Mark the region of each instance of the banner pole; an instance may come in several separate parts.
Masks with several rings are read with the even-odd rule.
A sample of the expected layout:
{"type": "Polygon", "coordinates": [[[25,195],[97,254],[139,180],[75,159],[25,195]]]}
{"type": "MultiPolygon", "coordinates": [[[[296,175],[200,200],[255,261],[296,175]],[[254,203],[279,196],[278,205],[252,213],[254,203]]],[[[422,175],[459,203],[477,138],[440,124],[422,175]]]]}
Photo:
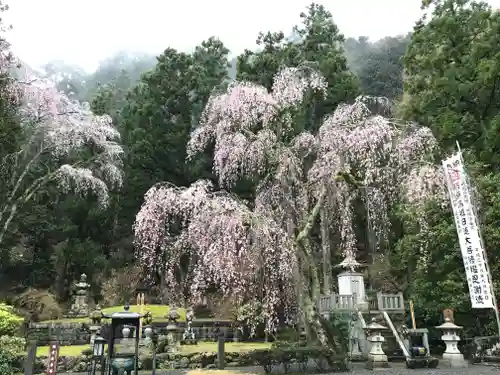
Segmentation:
{"type": "Polygon", "coordinates": [[[464,167],[464,171],[466,179],[467,185],[471,199],[471,204],[476,222],[477,231],[479,235],[479,239],[482,249],[485,266],[490,286],[490,290],[497,326],[498,334],[500,339],[500,314],[497,303],[494,286],[490,269],[487,255],[479,219],[477,208],[477,200],[471,185],[469,176],[465,169],[465,163],[458,141],[457,142],[457,146],[461,161],[464,167]]]}

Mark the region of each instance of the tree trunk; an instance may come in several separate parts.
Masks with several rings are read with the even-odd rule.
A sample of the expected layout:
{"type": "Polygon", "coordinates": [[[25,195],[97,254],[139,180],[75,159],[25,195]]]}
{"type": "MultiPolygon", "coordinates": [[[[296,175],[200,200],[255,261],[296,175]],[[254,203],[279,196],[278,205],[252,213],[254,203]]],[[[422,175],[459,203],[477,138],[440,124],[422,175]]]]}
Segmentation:
{"type": "Polygon", "coordinates": [[[320,214],[321,218],[321,231],[322,251],[323,285],[323,293],[326,295],[330,294],[331,280],[331,253],[328,216],[326,210],[322,209],[320,214]]]}
{"type": "Polygon", "coordinates": [[[310,244],[310,232],[318,216],[325,197],[324,190],[319,196],[313,209],[305,221],[304,226],[297,236],[296,241],[297,253],[299,264],[302,265],[302,290],[301,297],[299,304],[306,328],[307,339],[312,342],[317,341],[322,345],[328,346],[329,341],[326,333],[322,325],[316,308],[320,295],[320,283],[318,274],[318,270],[313,257],[310,244]]]}

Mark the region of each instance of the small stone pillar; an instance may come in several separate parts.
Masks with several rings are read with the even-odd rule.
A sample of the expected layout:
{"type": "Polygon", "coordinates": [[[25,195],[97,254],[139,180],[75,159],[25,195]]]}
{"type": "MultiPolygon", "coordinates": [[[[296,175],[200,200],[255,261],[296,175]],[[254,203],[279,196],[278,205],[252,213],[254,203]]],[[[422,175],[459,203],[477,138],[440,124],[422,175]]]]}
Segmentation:
{"type": "Polygon", "coordinates": [[[365,327],[367,337],[367,341],[371,343],[371,347],[366,364],[366,368],[372,370],[378,368],[385,368],[389,367],[388,359],[382,348],[383,341],[384,343],[386,339],[382,336],[382,332],[388,328],[377,323],[375,318],[372,318],[371,323],[365,327]]]}
{"type": "Polygon", "coordinates": [[[94,341],[97,335],[100,330],[101,326],[99,325],[91,325],[89,326],[90,336],[90,344],[92,348],[94,341]]]}
{"type": "Polygon", "coordinates": [[[93,346],[94,340],[101,328],[102,315],[102,311],[99,305],[97,305],[95,310],[92,312],[91,317],[91,325],[89,326],[90,336],[90,342],[91,346],[93,346]]]}
{"type": "Polygon", "coordinates": [[[441,337],[446,346],[446,349],[442,357],[453,368],[463,368],[468,366],[466,361],[464,359],[463,354],[459,351],[458,347],[458,343],[460,340],[459,333],[463,328],[463,327],[455,325],[447,315],[444,323],[435,328],[442,330],[443,334],[441,337]]]}

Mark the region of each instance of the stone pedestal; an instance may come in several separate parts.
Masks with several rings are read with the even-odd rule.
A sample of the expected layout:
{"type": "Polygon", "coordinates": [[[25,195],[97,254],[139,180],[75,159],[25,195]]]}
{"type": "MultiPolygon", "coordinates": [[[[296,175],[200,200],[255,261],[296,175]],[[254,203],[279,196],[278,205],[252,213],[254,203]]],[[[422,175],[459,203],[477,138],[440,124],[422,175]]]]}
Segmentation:
{"type": "Polygon", "coordinates": [[[443,354],[443,363],[448,365],[453,368],[461,368],[468,367],[468,363],[464,359],[463,354],[459,351],[458,347],[458,343],[460,340],[459,332],[464,328],[454,324],[449,317],[446,317],[444,323],[436,328],[442,330],[443,334],[441,337],[446,346],[445,352],[443,354]]]}
{"type": "Polygon", "coordinates": [[[354,301],[355,305],[361,303],[365,301],[365,291],[363,273],[351,272],[348,271],[340,273],[337,277],[338,279],[338,293],[341,295],[356,295],[356,301],[354,301]]]}
{"type": "Polygon", "coordinates": [[[386,339],[382,336],[381,332],[388,329],[381,325],[376,322],[375,318],[373,318],[371,324],[367,325],[365,329],[366,330],[367,340],[371,345],[370,351],[367,358],[366,366],[368,369],[385,368],[389,367],[388,359],[382,348],[382,345],[385,340],[386,339]]]}

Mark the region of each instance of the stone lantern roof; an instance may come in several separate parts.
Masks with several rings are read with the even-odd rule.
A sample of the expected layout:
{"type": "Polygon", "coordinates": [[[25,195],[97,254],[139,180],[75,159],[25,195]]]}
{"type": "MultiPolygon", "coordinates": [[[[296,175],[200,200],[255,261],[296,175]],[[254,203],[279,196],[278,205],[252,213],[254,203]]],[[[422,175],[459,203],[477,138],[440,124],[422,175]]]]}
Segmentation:
{"type": "Polygon", "coordinates": [[[365,330],[371,330],[375,331],[380,330],[384,330],[388,329],[388,328],[376,322],[376,318],[374,317],[373,317],[370,324],[366,326],[365,330]]]}
{"type": "Polygon", "coordinates": [[[452,322],[450,318],[446,316],[445,321],[445,322],[439,326],[437,326],[434,328],[445,330],[460,330],[464,328],[461,326],[459,326],[452,322]]]}
{"type": "Polygon", "coordinates": [[[336,266],[345,270],[350,270],[351,272],[355,272],[355,270],[361,268],[363,265],[356,260],[354,255],[349,252],[345,256],[342,262],[336,266]]]}

